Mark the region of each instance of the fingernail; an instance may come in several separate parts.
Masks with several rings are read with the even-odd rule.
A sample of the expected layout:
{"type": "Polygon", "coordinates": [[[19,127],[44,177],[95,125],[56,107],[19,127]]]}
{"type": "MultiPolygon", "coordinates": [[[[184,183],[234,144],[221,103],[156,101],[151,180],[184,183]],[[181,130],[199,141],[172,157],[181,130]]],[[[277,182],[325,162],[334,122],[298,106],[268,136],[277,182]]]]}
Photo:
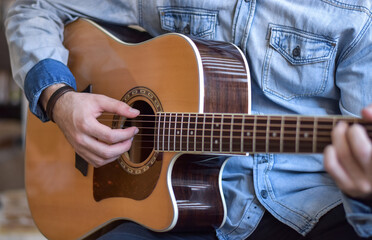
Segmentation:
{"type": "Polygon", "coordinates": [[[134,132],[134,134],[136,134],[140,131],[139,130],[137,127],[134,132]]]}
{"type": "Polygon", "coordinates": [[[132,108],[130,108],[129,111],[136,114],[139,114],[141,112],[139,110],[132,108]]]}

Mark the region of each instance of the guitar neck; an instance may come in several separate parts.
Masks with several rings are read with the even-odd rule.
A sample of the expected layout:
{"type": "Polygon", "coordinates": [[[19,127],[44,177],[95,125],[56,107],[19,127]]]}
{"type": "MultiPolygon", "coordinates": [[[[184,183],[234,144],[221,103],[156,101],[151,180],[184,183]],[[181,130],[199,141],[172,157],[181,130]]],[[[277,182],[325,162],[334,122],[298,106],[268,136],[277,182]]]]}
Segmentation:
{"type": "Polygon", "coordinates": [[[341,120],[351,124],[358,123],[364,126],[367,130],[369,136],[372,140],[372,124],[361,119],[338,116],[326,117],[290,116],[269,116],[238,114],[217,114],[173,113],[158,113],[155,118],[156,119],[155,136],[155,150],[169,152],[207,153],[245,154],[248,153],[319,153],[323,152],[324,148],[331,143],[331,132],[334,126],[341,120]]]}

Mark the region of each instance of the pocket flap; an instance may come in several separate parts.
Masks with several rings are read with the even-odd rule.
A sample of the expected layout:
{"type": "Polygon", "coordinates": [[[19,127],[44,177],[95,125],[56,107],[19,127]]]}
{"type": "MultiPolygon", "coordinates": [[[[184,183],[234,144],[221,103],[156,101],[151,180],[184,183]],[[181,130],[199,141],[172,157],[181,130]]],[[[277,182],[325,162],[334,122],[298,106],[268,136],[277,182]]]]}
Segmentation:
{"type": "Polygon", "coordinates": [[[334,48],[335,50],[336,42],[321,36],[308,33],[297,31],[293,29],[289,29],[280,27],[272,27],[270,37],[270,45],[292,64],[297,65],[313,63],[318,62],[325,61],[331,58],[334,48]]]}
{"type": "Polygon", "coordinates": [[[214,10],[202,9],[197,8],[177,7],[158,7],[160,15],[162,29],[172,32],[177,32],[190,35],[199,37],[212,36],[214,33],[217,22],[218,11],[214,10]]]}

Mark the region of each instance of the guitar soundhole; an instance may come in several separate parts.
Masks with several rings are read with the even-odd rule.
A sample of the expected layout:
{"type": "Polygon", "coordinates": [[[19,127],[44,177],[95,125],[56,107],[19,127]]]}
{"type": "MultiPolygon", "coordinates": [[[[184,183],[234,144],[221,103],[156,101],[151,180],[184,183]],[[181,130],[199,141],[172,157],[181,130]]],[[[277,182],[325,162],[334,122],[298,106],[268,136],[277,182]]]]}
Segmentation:
{"type": "Polygon", "coordinates": [[[150,155],[153,150],[154,146],[154,137],[155,121],[155,117],[154,112],[150,105],[144,101],[135,101],[132,107],[141,111],[140,116],[135,119],[130,119],[125,122],[123,127],[125,128],[135,126],[140,130],[138,134],[134,137],[130,151],[126,153],[126,154],[131,163],[139,164],[145,161],[150,155]]]}
{"type": "Polygon", "coordinates": [[[121,167],[130,174],[141,174],[148,170],[156,161],[159,153],[154,150],[155,119],[155,113],[163,111],[158,98],[150,89],[143,87],[136,87],[127,92],[122,98],[121,100],[134,108],[138,109],[141,113],[137,118],[129,119],[115,115],[112,128],[122,128],[124,129],[133,126],[139,127],[139,133],[134,138],[132,142],[132,146],[130,150],[122,155],[118,160],[121,167]]]}

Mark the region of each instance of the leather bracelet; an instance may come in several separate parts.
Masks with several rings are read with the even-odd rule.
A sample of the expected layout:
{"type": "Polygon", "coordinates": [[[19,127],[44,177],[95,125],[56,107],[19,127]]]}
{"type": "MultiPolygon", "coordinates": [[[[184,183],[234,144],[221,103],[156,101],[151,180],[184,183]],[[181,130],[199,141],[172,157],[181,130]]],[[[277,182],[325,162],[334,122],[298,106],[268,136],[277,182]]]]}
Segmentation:
{"type": "Polygon", "coordinates": [[[50,120],[54,122],[53,115],[53,111],[55,104],[59,98],[65,94],[66,93],[72,91],[76,91],[70,86],[66,85],[58,89],[52,94],[47,103],[46,112],[47,115],[50,120]]]}

